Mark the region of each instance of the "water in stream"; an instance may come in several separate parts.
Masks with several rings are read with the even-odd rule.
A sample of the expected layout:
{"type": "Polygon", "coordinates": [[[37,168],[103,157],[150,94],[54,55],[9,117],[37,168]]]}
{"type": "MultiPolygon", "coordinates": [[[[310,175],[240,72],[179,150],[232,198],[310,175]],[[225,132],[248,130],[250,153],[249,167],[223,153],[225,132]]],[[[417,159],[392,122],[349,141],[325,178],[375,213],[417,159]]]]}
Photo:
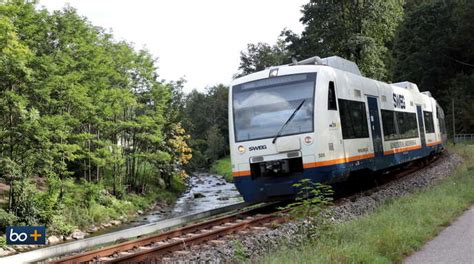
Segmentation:
{"type": "Polygon", "coordinates": [[[152,210],[144,214],[137,217],[130,222],[117,226],[113,226],[90,234],[90,236],[95,236],[124,229],[150,223],[169,218],[196,213],[237,203],[242,202],[243,199],[238,192],[233,183],[226,182],[222,176],[205,173],[198,173],[189,177],[187,191],[184,192],[171,207],[166,209],[152,210]]]}
{"type": "Polygon", "coordinates": [[[195,213],[233,204],[244,201],[233,184],[226,182],[223,177],[209,174],[199,174],[190,178],[190,183],[191,188],[178,199],[172,211],[172,216],[179,216],[181,215],[195,213]]]}
{"type": "Polygon", "coordinates": [[[200,212],[237,203],[244,201],[233,184],[226,182],[222,176],[205,173],[197,173],[189,178],[187,191],[183,193],[169,211],[165,213],[155,211],[151,211],[140,216],[134,221],[134,225],[154,222],[163,219],[200,212]]]}

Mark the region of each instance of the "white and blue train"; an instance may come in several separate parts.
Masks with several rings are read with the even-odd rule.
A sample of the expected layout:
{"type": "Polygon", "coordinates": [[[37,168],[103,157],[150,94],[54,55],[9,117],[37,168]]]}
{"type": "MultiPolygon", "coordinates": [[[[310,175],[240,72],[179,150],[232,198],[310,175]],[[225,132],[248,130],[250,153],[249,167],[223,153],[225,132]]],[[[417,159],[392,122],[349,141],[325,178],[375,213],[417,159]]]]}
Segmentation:
{"type": "Polygon", "coordinates": [[[335,56],[323,59],[315,57],[287,65],[277,66],[236,79],[232,82],[229,92],[229,135],[233,176],[235,184],[246,202],[254,202],[283,199],[293,197],[298,190],[292,185],[305,177],[317,182],[328,183],[342,181],[355,172],[385,170],[392,167],[442,152],[446,139],[446,133],[443,110],[429,92],[419,92],[417,85],[409,82],[404,82],[389,84],[371,79],[362,76],[356,64],[350,61],[335,56]]]}

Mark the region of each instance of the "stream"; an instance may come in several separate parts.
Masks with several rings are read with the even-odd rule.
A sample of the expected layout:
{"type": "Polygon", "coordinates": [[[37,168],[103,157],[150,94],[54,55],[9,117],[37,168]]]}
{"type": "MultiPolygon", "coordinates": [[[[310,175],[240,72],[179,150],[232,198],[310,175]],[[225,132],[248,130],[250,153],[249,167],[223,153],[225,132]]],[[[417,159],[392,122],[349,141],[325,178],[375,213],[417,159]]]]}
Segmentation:
{"type": "Polygon", "coordinates": [[[140,225],[146,224],[169,218],[201,212],[241,202],[244,200],[238,192],[233,183],[227,183],[222,176],[206,173],[195,173],[189,177],[187,184],[187,190],[181,194],[175,203],[168,208],[164,209],[151,210],[140,215],[130,222],[100,230],[91,234],[91,236],[95,236],[140,225]]]}
{"type": "Polygon", "coordinates": [[[165,213],[153,211],[148,212],[138,217],[135,221],[143,223],[151,223],[162,219],[176,217],[184,215],[196,213],[213,209],[237,203],[244,201],[233,184],[226,182],[222,176],[205,173],[197,173],[189,177],[188,184],[188,189],[179,197],[174,205],[165,213]]]}

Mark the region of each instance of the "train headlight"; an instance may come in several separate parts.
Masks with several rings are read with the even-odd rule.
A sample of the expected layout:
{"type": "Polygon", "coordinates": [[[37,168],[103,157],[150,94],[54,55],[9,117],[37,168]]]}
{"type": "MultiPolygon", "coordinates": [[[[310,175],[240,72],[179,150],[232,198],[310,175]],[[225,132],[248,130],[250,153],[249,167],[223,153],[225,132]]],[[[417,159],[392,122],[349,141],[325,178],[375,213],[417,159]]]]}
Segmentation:
{"type": "Polygon", "coordinates": [[[278,76],[278,68],[274,68],[276,69],[271,69],[269,73],[269,77],[274,77],[278,76]]]}
{"type": "Polygon", "coordinates": [[[240,145],[237,150],[239,150],[237,151],[241,154],[245,152],[245,147],[241,145],[240,145]]]}
{"type": "Polygon", "coordinates": [[[304,138],[304,143],[308,145],[309,145],[313,143],[313,141],[312,137],[308,136],[304,138]]]}

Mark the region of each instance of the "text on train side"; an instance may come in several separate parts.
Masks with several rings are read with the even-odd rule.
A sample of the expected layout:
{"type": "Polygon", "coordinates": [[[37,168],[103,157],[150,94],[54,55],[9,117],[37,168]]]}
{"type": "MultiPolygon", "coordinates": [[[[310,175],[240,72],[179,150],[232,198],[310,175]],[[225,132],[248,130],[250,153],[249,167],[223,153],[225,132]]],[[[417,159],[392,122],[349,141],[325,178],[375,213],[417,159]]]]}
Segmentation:
{"type": "Polygon", "coordinates": [[[393,93],[393,97],[394,107],[397,108],[405,109],[406,108],[404,95],[393,93]]]}

